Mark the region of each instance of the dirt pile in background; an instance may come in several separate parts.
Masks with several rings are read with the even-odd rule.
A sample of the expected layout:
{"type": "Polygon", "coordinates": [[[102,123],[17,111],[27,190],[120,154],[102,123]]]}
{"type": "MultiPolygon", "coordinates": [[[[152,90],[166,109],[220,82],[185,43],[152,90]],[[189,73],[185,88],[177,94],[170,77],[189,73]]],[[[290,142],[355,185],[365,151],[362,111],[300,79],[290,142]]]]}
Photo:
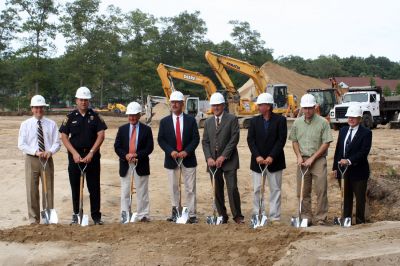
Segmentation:
{"type": "MultiPolygon", "coordinates": [[[[279,65],[271,62],[266,62],[261,68],[267,80],[268,84],[276,84],[283,83],[288,86],[288,92],[295,95],[299,98],[305,93],[307,89],[316,88],[325,88],[330,87],[318,79],[303,75],[298,73],[294,71],[279,65]]],[[[248,98],[252,95],[254,96],[256,95],[253,82],[250,78],[239,90],[241,96],[248,98]]]]}

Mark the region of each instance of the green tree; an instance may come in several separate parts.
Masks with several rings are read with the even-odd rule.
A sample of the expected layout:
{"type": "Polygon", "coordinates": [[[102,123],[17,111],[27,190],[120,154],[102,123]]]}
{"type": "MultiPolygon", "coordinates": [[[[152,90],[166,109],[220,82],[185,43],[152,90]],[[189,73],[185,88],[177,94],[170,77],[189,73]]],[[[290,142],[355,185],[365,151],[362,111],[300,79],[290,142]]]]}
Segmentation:
{"type": "Polygon", "coordinates": [[[24,39],[24,46],[17,52],[21,55],[31,57],[30,63],[33,70],[27,78],[28,86],[32,83],[34,84],[34,93],[39,94],[39,82],[42,78],[43,73],[41,70],[42,59],[49,55],[49,50],[53,50],[54,46],[51,41],[56,37],[56,26],[54,22],[51,22],[50,17],[58,14],[58,8],[52,0],[11,0],[10,2],[20,14],[23,14],[22,17],[27,17],[22,22],[21,30],[29,36],[24,39]]]}
{"type": "Polygon", "coordinates": [[[376,80],[372,77],[370,77],[370,82],[369,82],[371,87],[375,87],[376,85],[376,80]]]}
{"type": "Polygon", "coordinates": [[[392,92],[389,86],[385,85],[387,86],[384,86],[383,91],[383,95],[386,96],[391,96],[392,94],[392,92]]]}
{"type": "Polygon", "coordinates": [[[400,84],[399,82],[396,86],[396,90],[395,91],[396,95],[400,95],[400,84]]]}

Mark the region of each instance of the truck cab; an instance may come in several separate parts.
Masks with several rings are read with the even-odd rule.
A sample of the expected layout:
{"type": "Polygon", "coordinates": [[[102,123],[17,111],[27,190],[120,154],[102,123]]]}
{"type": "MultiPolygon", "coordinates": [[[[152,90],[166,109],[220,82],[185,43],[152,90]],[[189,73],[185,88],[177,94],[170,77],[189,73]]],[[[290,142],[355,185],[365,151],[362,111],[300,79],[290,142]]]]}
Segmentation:
{"type": "Polygon", "coordinates": [[[368,128],[374,128],[381,123],[380,105],[381,97],[381,90],[369,87],[364,88],[355,88],[349,89],[349,92],[345,93],[342,97],[342,103],[335,105],[333,109],[330,110],[330,121],[333,128],[339,128],[343,125],[347,124],[347,118],[345,115],[349,106],[356,104],[360,105],[363,111],[362,124],[368,128]]]}

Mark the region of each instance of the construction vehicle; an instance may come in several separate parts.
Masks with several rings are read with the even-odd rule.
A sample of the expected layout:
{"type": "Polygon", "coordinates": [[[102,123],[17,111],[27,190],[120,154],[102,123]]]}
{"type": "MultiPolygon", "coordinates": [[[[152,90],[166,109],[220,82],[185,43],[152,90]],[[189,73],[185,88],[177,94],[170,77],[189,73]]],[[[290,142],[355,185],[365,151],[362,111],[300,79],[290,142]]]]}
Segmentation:
{"type": "Polygon", "coordinates": [[[243,116],[252,116],[259,113],[253,100],[260,94],[264,92],[267,92],[273,95],[275,104],[273,112],[288,115],[294,113],[297,108],[293,95],[287,93],[287,85],[283,84],[276,84],[274,85],[268,84],[267,80],[260,68],[245,61],[222,55],[206,50],[205,57],[216,75],[221,84],[228,94],[228,98],[229,112],[233,113],[240,117],[243,116]],[[240,96],[240,91],[236,89],[225,68],[238,72],[251,78],[254,83],[255,89],[255,95],[250,99],[244,98],[240,96]]]}
{"type": "Polygon", "coordinates": [[[326,88],[328,89],[311,89],[307,90],[307,93],[312,94],[315,98],[317,103],[316,110],[317,114],[318,114],[323,117],[330,121],[330,110],[338,103],[340,98],[337,98],[337,96],[335,92],[337,90],[330,88],[326,88]]]}
{"type": "Polygon", "coordinates": [[[125,113],[126,111],[126,106],[120,103],[108,103],[106,108],[105,106],[99,109],[96,109],[97,112],[113,112],[118,114],[125,113]]]}
{"type": "MultiPolygon", "coordinates": [[[[152,111],[152,106],[157,103],[168,104],[171,93],[175,90],[173,79],[178,79],[187,82],[203,86],[206,92],[207,99],[209,100],[212,94],[217,90],[215,85],[212,80],[198,72],[196,72],[160,63],[157,68],[158,74],[161,80],[162,86],[166,97],[154,96],[148,96],[146,108],[146,116],[148,120],[151,118],[152,111]]],[[[202,127],[204,123],[203,123],[206,117],[205,112],[200,111],[201,104],[205,103],[197,97],[185,96],[185,108],[184,112],[195,117],[198,123],[199,127],[202,127]]]]}
{"type": "Polygon", "coordinates": [[[350,87],[347,93],[342,96],[342,103],[334,106],[330,113],[330,121],[333,128],[337,129],[347,124],[347,118],[345,115],[349,106],[355,104],[359,104],[363,112],[362,123],[365,127],[372,129],[377,127],[378,123],[384,125],[392,121],[397,119],[398,114],[400,111],[400,98],[395,96],[384,97],[382,93],[382,89],[379,87],[365,86],[367,87],[350,87]]]}

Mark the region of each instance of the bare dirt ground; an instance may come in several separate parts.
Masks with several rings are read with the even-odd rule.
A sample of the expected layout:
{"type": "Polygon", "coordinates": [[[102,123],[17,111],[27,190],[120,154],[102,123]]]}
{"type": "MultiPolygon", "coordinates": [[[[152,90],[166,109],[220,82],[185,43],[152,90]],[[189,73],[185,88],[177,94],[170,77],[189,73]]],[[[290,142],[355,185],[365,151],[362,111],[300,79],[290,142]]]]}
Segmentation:
{"type": "MultiPolygon", "coordinates": [[[[333,265],[375,265],[378,261],[388,265],[400,265],[400,221],[400,190],[399,163],[400,155],[398,145],[400,131],[380,128],[373,131],[373,146],[370,157],[372,172],[368,194],[370,200],[369,219],[372,223],[347,229],[330,226],[316,226],[301,230],[289,227],[290,217],[296,214],[297,200],[295,193],[295,160],[289,141],[285,148],[287,168],[284,172],[282,194],[282,225],[271,226],[258,230],[248,229],[252,203],[252,186],[249,167],[250,154],[246,141],[247,130],[242,130],[239,146],[241,167],[238,173],[243,212],[246,218],[246,225],[241,226],[231,223],[221,226],[209,226],[205,224],[205,217],[211,214],[211,190],[201,146],[196,151],[199,163],[197,174],[198,216],[201,222],[196,225],[176,225],[163,221],[171,213],[166,173],[163,167],[163,154],[157,143],[151,158],[150,195],[152,223],[119,225],[120,201],[120,188],[118,172],[118,161],[113,149],[114,140],[118,126],[126,122],[126,118],[104,117],[109,128],[106,132],[106,139],[102,147],[102,209],[105,226],[74,227],[68,225],[72,214],[71,199],[67,170],[67,155],[64,147],[55,156],[55,205],[61,224],[48,226],[43,225],[29,226],[27,220],[24,168],[24,157],[16,147],[19,125],[26,117],[2,117],[0,121],[0,157],[2,174],[0,184],[0,264],[9,265],[31,264],[38,265],[94,265],[184,265],[193,264],[200,265],[219,264],[242,265],[333,265]]],[[[340,200],[337,182],[329,179],[328,195],[330,204],[329,219],[339,214],[340,200]]],[[[335,141],[329,150],[328,167],[332,167],[332,157],[337,135],[334,131],[335,141]]],[[[85,188],[84,209],[89,210],[89,199],[85,188]]],[[[63,116],[53,116],[59,125],[63,116]]],[[[156,141],[158,128],[154,127],[153,132],[156,141]]]]}

